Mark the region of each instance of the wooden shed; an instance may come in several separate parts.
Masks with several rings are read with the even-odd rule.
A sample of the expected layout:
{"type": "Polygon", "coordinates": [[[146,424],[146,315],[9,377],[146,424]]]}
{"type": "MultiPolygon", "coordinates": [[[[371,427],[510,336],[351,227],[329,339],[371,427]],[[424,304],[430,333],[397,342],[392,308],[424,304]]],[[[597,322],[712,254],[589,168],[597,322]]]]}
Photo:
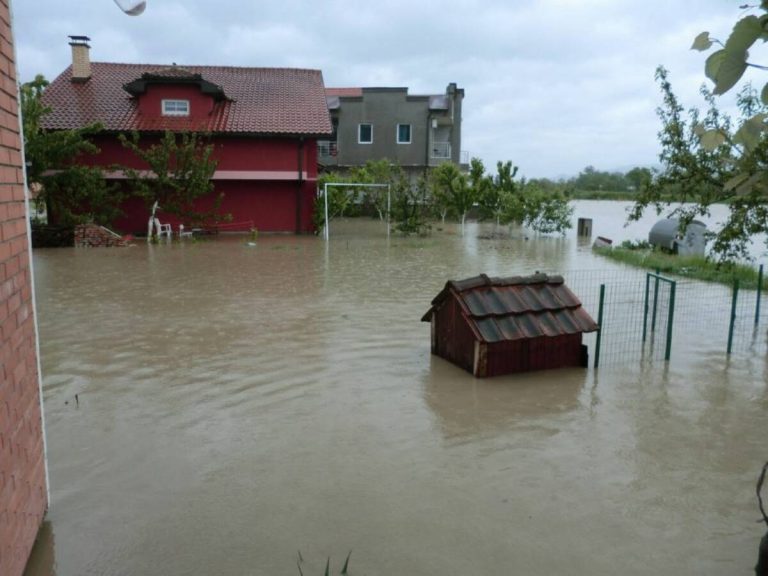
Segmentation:
{"type": "Polygon", "coordinates": [[[483,275],[458,281],[448,281],[443,290],[432,300],[432,306],[421,320],[431,323],[432,353],[444,358],[479,377],[494,376],[518,372],[574,366],[587,366],[587,348],[582,343],[582,333],[596,331],[599,327],[582,306],[580,301],[565,284],[562,277],[539,274],[523,277],[493,278],[483,275]]]}

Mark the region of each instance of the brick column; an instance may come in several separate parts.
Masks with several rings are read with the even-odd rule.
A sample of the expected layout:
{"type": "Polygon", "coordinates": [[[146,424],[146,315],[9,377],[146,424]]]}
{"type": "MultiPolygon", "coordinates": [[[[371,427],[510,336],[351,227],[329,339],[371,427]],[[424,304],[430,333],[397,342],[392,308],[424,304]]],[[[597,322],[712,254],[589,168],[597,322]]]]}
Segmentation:
{"type": "Polygon", "coordinates": [[[15,58],[10,13],[10,0],[0,0],[0,573],[4,576],[21,576],[48,504],[40,386],[28,221],[27,216],[17,95],[15,58]]]}

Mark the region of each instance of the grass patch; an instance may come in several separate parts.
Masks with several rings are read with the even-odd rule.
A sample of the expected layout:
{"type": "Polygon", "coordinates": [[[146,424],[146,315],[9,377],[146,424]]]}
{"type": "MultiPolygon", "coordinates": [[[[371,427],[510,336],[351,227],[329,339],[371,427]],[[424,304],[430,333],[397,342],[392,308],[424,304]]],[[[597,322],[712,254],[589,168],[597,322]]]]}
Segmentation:
{"type": "MultiPolygon", "coordinates": [[[[747,264],[717,263],[700,256],[678,256],[643,247],[639,248],[632,248],[620,246],[609,248],[594,248],[594,252],[600,255],[626,264],[651,270],[659,270],[664,274],[670,274],[687,278],[730,285],[738,278],[741,288],[756,289],[758,280],[758,269],[747,264]]],[[[768,280],[764,276],[762,290],[768,289],[768,280]]]]}

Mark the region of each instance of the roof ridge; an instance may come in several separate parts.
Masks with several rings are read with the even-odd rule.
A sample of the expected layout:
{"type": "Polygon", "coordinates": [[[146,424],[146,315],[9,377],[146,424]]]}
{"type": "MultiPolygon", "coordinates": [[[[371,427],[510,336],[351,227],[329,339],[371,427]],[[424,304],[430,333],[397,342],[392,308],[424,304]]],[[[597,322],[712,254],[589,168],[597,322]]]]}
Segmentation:
{"type": "MultiPolygon", "coordinates": [[[[236,66],[212,64],[184,64],[176,63],[176,67],[185,69],[194,68],[219,69],[228,70],[278,70],[293,71],[316,72],[323,72],[318,68],[274,67],[276,66],[236,66]]],[[[90,65],[103,65],[127,67],[137,68],[144,67],[169,68],[173,66],[173,63],[150,63],[146,62],[142,63],[111,62],[105,61],[92,61],[90,65]]]]}

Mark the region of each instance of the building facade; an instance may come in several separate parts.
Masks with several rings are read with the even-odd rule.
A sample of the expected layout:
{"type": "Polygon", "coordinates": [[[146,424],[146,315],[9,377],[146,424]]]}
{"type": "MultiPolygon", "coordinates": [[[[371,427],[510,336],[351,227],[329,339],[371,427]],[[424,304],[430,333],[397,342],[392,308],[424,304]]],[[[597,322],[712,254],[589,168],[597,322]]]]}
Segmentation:
{"type": "MultiPolygon", "coordinates": [[[[317,173],[317,138],[329,138],[331,128],[321,71],[304,69],[124,64],[90,62],[88,37],[72,37],[72,64],[44,91],[43,102],[53,110],[43,119],[43,128],[48,130],[77,129],[98,121],[104,130],[92,140],[100,149],[100,154],[79,160],[85,164],[104,167],[106,178],[126,182],[126,175],[119,167],[147,169],[138,158],[117,139],[120,134],[138,132],[143,147],[158,142],[165,132],[195,132],[208,135],[217,165],[213,177],[214,193],[198,200],[195,207],[202,211],[210,209],[219,195],[223,194],[220,212],[232,217],[221,229],[304,233],[311,232],[317,173]]],[[[122,205],[123,216],[113,224],[122,233],[146,233],[149,213],[145,203],[133,197],[122,205]]],[[[188,224],[163,211],[160,205],[159,219],[177,229],[178,224],[188,224]]]]}
{"type": "Polygon", "coordinates": [[[20,121],[18,111],[15,58],[9,0],[0,0],[0,161],[0,573],[4,576],[21,576],[31,551],[48,505],[44,435],[33,289],[32,268],[23,169],[20,121]]]}
{"type": "Polygon", "coordinates": [[[386,159],[400,166],[412,177],[423,175],[428,168],[448,161],[464,166],[468,161],[461,149],[461,125],[464,90],[451,83],[443,94],[427,95],[410,95],[407,88],[327,88],[326,93],[333,129],[331,138],[318,141],[319,163],[326,170],[343,170],[363,165],[368,161],[386,159]]]}

